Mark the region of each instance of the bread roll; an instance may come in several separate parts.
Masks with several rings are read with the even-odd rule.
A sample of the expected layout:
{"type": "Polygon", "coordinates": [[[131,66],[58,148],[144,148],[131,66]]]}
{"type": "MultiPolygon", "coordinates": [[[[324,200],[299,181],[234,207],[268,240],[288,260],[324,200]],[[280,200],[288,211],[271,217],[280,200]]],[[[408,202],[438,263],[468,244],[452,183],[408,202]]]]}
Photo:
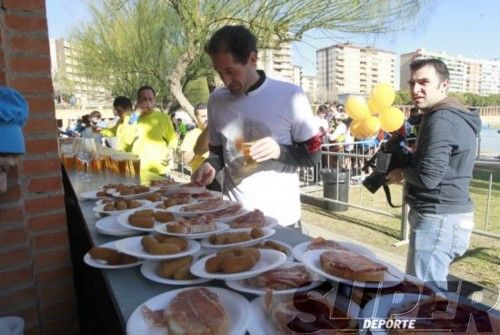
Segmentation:
{"type": "Polygon", "coordinates": [[[169,279],[172,278],[173,274],[175,270],[182,267],[187,266],[189,267],[192,262],[193,258],[192,256],[186,256],[177,259],[161,261],[159,265],[158,273],[161,277],[169,279]]]}
{"type": "Polygon", "coordinates": [[[166,231],[171,233],[180,234],[185,234],[189,233],[189,229],[185,226],[178,224],[166,224],[166,231]]]}
{"type": "Polygon", "coordinates": [[[154,211],[151,209],[145,209],[141,210],[138,210],[134,212],[134,215],[137,216],[145,216],[152,217],[154,215],[154,211]]]}
{"type": "Polygon", "coordinates": [[[188,243],[188,241],[184,239],[175,237],[165,237],[162,241],[161,243],[169,243],[174,244],[179,246],[180,250],[186,250],[188,243]]]}
{"type": "Polygon", "coordinates": [[[89,252],[89,254],[92,258],[103,261],[110,265],[115,265],[120,263],[120,253],[116,250],[111,248],[101,247],[93,247],[89,252]]]}
{"type": "Polygon", "coordinates": [[[178,253],[182,250],[181,249],[178,245],[171,243],[156,243],[158,244],[151,246],[153,247],[148,250],[147,250],[150,254],[157,255],[168,255],[178,253]]]}
{"type": "Polygon", "coordinates": [[[165,222],[169,222],[175,220],[175,219],[172,213],[165,211],[156,211],[158,212],[154,212],[154,217],[156,221],[164,223],[165,222]]]}
{"type": "Polygon", "coordinates": [[[139,216],[137,216],[134,214],[130,216],[128,220],[131,225],[136,227],[145,228],[153,228],[154,226],[154,222],[155,222],[153,217],[139,216]]]}

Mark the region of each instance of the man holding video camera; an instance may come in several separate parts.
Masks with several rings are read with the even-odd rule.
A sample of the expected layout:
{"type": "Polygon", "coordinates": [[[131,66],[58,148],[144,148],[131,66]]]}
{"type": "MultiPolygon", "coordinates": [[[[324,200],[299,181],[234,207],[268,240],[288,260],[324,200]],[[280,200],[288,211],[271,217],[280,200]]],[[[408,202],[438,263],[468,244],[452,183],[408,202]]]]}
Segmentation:
{"type": "Polygon", "coordinates": [[[469,110],[456,99],[447,97],[447,92],[450,82],[448,69],[442,61],[437,59],[417,59],[410,64],[411,77],[409,81],[412,100],[415,106],[423,112],[422,122],[418,135],[416,146],[410,168],[392,170],[386,178],[388,183],[395,183],[404,179],[406,183],[406,200],[410,207],[409,220],[411,231],[407,263],[407,273],[447,290],[448,268],[453,259],[464,254],[468,247],[473,224],[473,203],[469,196],[469,186],[474,165],[476,145],[476,137],[480,130],[481,121],[478,114],[469,110]]]}

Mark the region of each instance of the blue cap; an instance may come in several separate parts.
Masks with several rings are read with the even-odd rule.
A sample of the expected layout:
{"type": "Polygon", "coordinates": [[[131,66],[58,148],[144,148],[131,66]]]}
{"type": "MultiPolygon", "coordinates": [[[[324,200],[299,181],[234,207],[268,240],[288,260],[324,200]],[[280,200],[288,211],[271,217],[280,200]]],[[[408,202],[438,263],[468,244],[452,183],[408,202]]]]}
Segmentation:
{"type": "Polygon", "coordinates": [[[22,95],[17,91],[11,88],[3,86],[0,86],[0,153],[25,153],[25,146],[22,128],[26,123],[28,115],[28,104],[22,95]]]}

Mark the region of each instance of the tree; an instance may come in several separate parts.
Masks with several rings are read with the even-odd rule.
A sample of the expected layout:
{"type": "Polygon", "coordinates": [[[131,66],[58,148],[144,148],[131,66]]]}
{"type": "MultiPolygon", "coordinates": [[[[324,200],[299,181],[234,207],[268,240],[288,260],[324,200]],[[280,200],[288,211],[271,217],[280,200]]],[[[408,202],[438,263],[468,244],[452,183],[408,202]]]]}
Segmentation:
{"type": "Polygon", "coordinates": [[[203,54],[201,50],[204,43],[212,32],[226,24],[243,24],[250,28],[257,37],[261,48],[277,48],[281,43],[300,40],[305,32],[316,28],[354,33],[381,33],[400,29],[414,21],[422,9],[427,8],[424,1],[412,0],[389,1],[385,0],[373,0],[369,1],[349,0],[326,1],[316,0],[204,0],[169,0],[168,2],[178,15],[182,24],[183,34],[186,41],[186,47],[169,78],[171,92],[184,109],[191,112],[192,108],[188,103],[183,94],[180,83],[183,74],[194,60],[203,54]]]}
{"type": "Polygon", "coordinates": [[[394,104],[397,105],[408,105],[412,103],[411,98],[411,96],[409,90],[399,90],[401,91],[396,91],[396,94],[394,104]]]}
{"type": "Polygon", "coordinates": [[[56,97],[59,102],[68,101],[75,93],[75,83],[69,79],[66,73],[62,69],[58,69],[54,75],[53,81],[54,89],[54,93],[56,97]]]}
{"type": "Polygon", "coordinates": [[[213,85],[213,76],[207,56],[203,52],[204,43],[215,30],[227,24],[242,24],[250,28],[258,38],[260,48],[278,48],[281,43],[300,40],[304,34],[311,29],[355,33],[378,33],[399,30],[411,24],[427,6],[426,1],[416,0],[372,0],[368,1],[352,0],[168,0],[109,0],[95,0],[92,6],[93,20],[79,31],[75,38],[81,48],[81,59],[88,76],[102,83],[106,82],[113,87],[113,93],[129,92],[145,80],[159,89],[160,98],[168,100],[174,97],[177,103],[193,117],[193,107],[184,90],[187,83],[201,77],[206,77],[209,85],[213,85]]]}

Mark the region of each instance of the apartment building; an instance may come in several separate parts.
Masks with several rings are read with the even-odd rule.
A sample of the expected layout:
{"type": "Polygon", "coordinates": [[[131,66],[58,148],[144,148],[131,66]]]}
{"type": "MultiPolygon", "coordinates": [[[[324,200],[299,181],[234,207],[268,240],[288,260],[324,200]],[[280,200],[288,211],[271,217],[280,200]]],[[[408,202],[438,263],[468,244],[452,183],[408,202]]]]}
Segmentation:
{"type": "Polygon", "coordinates": [[[301,86],[303,90],[306,94],[311,104],[312,103],[316,103],[320,101],[318,101],[317,92],[317,83],[316,76],[307,75],[303,75],[301,81],[301,86]]]}
{"type": "Polygon", "coordinates": [[[392,52],[378,49],[371,47],[362,47],[354,45],[350,43],[343,43],[316,50],[317,72],[317,97],[319,102],[329,102],[337,99],[338,95],[349,94],[355,94],[367,96],[375,84],[384,82],[395,85],[395,68],[396,54],[392,52]]]}
{"type": "Polygon", "coordinates": [[[270,76],[279,79],[300,84],[295,82],[297,79],[294,67],[291,62],[291,43],[281,43],[278,48],[263,49],[259,50],[259,57],[257,63],[257,68],[265,71],[270,76]]]}
{"type": "Polygon", "coordinates": [[[303,74],[302,66],[291,64],[291,43],[282,43],[277,49],[263,49],[259,50],[259,56],[256,68],[264,70],[266,74],[274,78],[284,80],[295,84],[302,87],[302,88],[309,98],[310,102],[316,102],[316,80],[314,76],[307,76],[303,74]]]}
{"type": "Polygon", "coordinates": [[[63,82],[67,89],[70,89],[74,98],[71,102],[75,105],[84,108],[88,106],[100,105],[111,100],[110,93],[104,88],[99,86],[82,76],[79,66],[75,47],[68,41],[61,38],[55,39],[50,38],[49,42],[51,59],[51,71],[56,81],[60,80],[59,85],[63,82]]]}
{"type": "Polygon", "coordinates": [[[408,81],[410,74],[409,65],[413,60],[423,58],[437,58],[442,60],[448,67],[450,74],[450,92],[466,93],[467,92],[483,95],[500,94],[500,61],[496,60],[484,60],[464,57],[460,55],[455,56],[442,52],[433,52],[422,48],[410,53],[401,55],[400,70],[400,77],[401,89],[409,89],[408,81]]]}

